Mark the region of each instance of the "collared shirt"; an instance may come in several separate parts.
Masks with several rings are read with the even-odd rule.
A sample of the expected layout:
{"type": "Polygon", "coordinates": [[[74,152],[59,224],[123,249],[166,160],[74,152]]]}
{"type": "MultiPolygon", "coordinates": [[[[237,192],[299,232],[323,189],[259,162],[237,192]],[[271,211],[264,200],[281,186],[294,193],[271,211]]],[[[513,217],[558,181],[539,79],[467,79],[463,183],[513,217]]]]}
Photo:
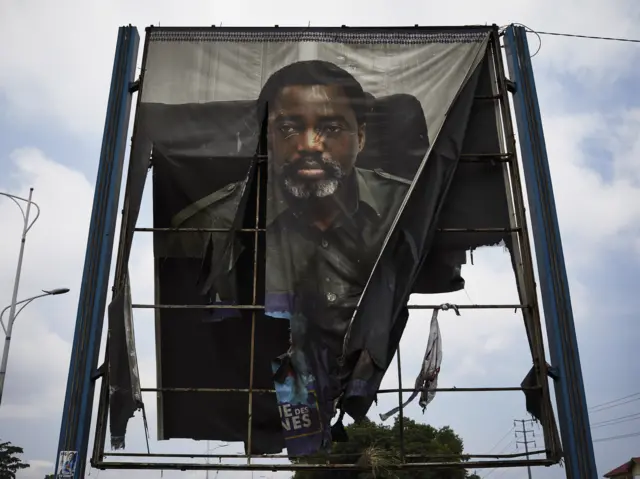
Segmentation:
{"type": "Polygon", "coordinates": [[[286,317],[296,313],[296,320],[291,324],[293,340],[321,336],[331,349],[339,348],[346,328],[368,279],[383,242],[406,194],[410,182],[387,175],[381,171],[359,170],[355,174],[355,201],[348,203],[328,229],[322,231],[311,223],[311,219],[291,209],[279,189],[274,185],[269,189],[267,209],[266,295],[265,306],[267,316],[286,317]]]}
{"type": "MultiPolygon", "coordinates": [[[[285,316],[292,311],[307,311],[306,317],[316,318],[338,336],[343,317],[349,317],[359,299],[384,240],[398,212],[410,184],[407,180],[388,174],[381,170],[366,170],[356,168],[355,173],[356,200],[351,207],[342,212],[327,230],[323,231],[313,226],[302,215],[291,208],[277,186],[269,185],[267,194],[266,313],[277,316],[280,311],[285,316]]],[[[156,256],[200,258],[203,262],[201,282],[202,293],[211,295],[211,301],[236,304],[237,288],[234,266],[242,251],[241,244],[226,232],[171,233],[156,243],[156,256]]],[[[237,213],[246,185],[244,181],[229,185],[187,207],[173,218],[172,226],[182,228],[210,228],[231,229],[238,226],[237,213]]]]}

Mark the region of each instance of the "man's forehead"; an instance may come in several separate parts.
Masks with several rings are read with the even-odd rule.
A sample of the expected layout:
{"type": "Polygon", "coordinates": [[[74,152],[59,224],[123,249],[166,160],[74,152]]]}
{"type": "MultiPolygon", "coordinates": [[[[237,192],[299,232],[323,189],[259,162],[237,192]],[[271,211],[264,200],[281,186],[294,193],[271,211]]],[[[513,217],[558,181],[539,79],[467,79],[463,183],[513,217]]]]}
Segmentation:
{"type": "Polygon", "coordinates": [[[346,107],[350,105],[349,99],[345,94],[341,86],[333,85],[293,85],[282,88],[276,97],[275,106],[277,110],[284,109],[321,106],[327,108],[332,107],[337,108],[346,107]]]}

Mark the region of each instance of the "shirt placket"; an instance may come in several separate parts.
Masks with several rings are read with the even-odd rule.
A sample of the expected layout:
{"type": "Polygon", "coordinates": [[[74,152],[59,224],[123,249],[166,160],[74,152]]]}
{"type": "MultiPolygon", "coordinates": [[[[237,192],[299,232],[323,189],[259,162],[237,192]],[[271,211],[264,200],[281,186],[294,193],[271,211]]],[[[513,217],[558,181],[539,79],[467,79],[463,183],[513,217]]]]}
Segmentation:
{"type": "Polygon", "coordinates": [[[321,293],[323,296],[327,306],[332,306],[336,303],[338,299],[336,279],[333,269],[329,266],[330,262],[328,256],[336,253],[331,250],[331,244],[329,235],[325,232],[320,235],[318,247],[319,272],[321,277],[320,285],[321,283],[322,285],[321,293]]]}

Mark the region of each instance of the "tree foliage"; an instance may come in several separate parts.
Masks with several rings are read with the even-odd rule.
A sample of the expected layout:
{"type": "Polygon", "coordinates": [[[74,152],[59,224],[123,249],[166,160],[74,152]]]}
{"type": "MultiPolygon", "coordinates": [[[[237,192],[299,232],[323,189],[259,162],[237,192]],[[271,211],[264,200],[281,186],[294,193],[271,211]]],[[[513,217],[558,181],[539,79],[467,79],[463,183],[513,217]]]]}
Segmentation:
{"type": "MultiPolygon", "coordinates": [[[[295,462],[319,464],[327,462],[331,464],[355,464],[361,466],[367,470],[341,471],[326,469],[315,471],[296,471],[293,479],[380,479],[385,478],[408,479],[480,479],[477,475],[468,473],[463,469],[453,469],[449,468],[414,470],[394,470],[388,466],[400,463],[400,424],[397,417],[393,426],[380,425],[366,419],[357,424],[346,426],[349,442],[335,443],[331,455],[301,459],[295,462]]],[[[464,460],[463,454],[463,441],[450,427],[437,428],[419,423],[404,417],[403,438],[405,462],[447,462],[464,460]]]]}
{"type": "Polygon", "coordinates": [[[19,456],[23,454],[23,448],[13,445],[9,442],[0,442],[0,478],[5,479],[15,479],[17,471],[30,467],[30,465],[23,462],[19,456]]]}

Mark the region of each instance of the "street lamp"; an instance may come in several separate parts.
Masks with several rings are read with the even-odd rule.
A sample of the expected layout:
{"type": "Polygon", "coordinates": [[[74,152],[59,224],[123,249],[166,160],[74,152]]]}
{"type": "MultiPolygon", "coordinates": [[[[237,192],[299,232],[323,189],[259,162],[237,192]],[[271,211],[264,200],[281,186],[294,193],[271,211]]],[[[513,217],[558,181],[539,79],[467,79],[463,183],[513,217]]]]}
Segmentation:
{"type": "MultiPolygon", "coordinates": [[[[40,216],[40,209],[38,205],[32,201],[33,188],[30,188],[28,199],[22,198],[8,193],[0,192],[0,196],[5,196],[11,200],[19,207],[23,217],[23,229],[21,239],[21,243],[11,303],[9,307],[2,311],[3,314],[8,309],[10,309],[9,317],[6,328],[2,322],[3,329],[5,333],[5,343],[0,371],[0,404],[1,402],[9,347],[13,325],[16,317],[16,305],[25,303],[21,309],[33,300],[45,295],[63,294],[69,291],[60,289],[50,291],[38,296],[22,301],[19,304],[17,300],[25,244],[27,234],[40,216]],[[30,221],[31,206],[36,207],[36,215],[34,219],[30,221]],[[26,210],[22,206],[26,202],[26,210]]],[[[0,312],[0,322],[2,315],[0,312]]]]}
{"type": "Polygon", "coordinates": [[[48,291],[43,291],[43,293],[20,301],[15,302],[3,309],[0,313],[0,324],[5,334],[5,341],[2,358],[0,365],[0,405],[2,400],[5,379],[7,368],[9,349],[12,333],[13,326],[16,319],[25,307],[33,301],[39,298],[46,296],[65,294],[71,291],[67,288],[58,288],[48,291]],[[15,314],[10,315],[6,327],[2,318],[5,312],[10,309],[15,314]],[[15,308],[19,305],[22,306],[15,313],[15,308]]]}

